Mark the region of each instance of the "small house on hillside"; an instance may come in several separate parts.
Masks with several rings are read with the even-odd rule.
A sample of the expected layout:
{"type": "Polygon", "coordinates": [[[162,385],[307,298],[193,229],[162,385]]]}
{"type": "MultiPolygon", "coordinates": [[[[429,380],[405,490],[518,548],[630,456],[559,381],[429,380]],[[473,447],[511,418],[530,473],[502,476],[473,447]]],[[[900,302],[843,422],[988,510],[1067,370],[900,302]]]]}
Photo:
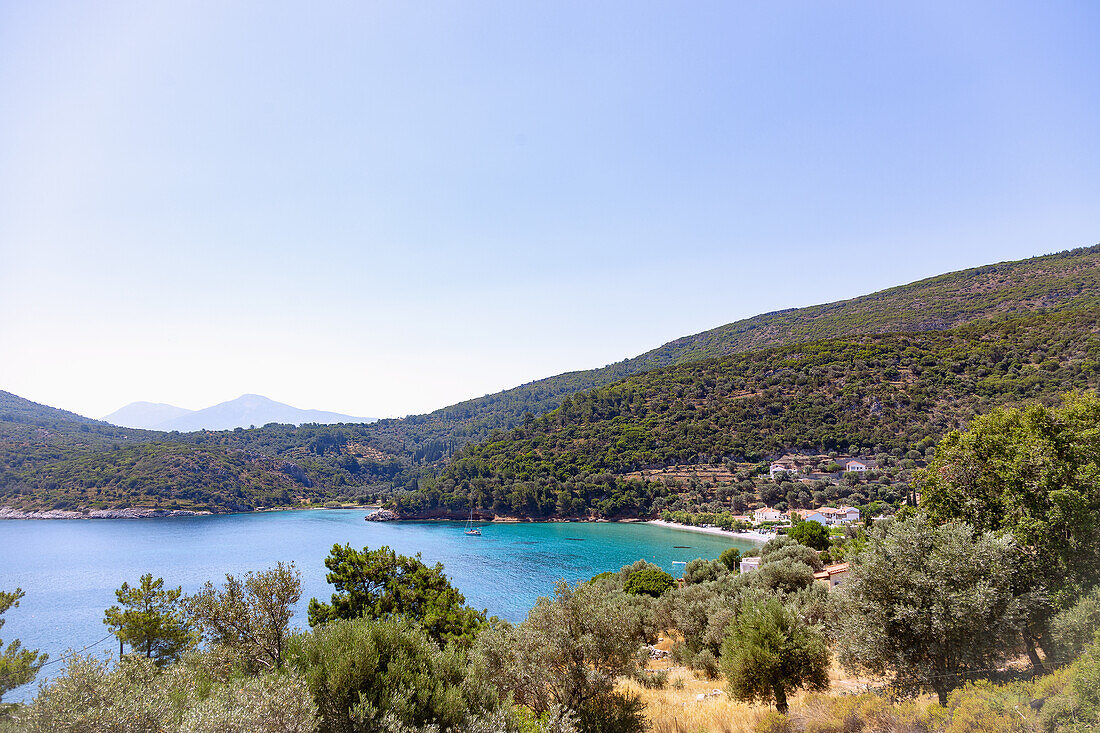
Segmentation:
{"type": "Polygon", "coordinates": [[[758,509],[753,511],[753,520],[757,525],[765,522],[776,522],[781,521],[783,517],[783,513],[776,509],[768,507],[758,509]]]}
{"type": "Polygon", "coordinates": [[[847,576],[849,568],[849,563],[841,563],[832,565],[825,566],[821,571],[814,573],[814,580],[824,584],[830,589],[837,587],[843,583],[847,576]]]}
{"type": "Polygon", "coordinates": [[[771,478],[774,479],[777,475],[782,474],[789,473],[793,474],[798,472],[798,468],[793,462],[785,461],[777,461],[770,465],[769,473],[771,478]]]}
{"type": "Polygon", "coordinates": [[[859,510],[853,507],[847,506],[837,508],[827,507],[822,507],[816,511],[824,518],[824,524],[831,526],[848,524],[859,520],[860,516],[859,510]]]}
{"type": "Polygon", "coordinates": [[[839,523],[846,524],[859,521],[860,517],[860,510],[854,507],[844,505],[838,508],[837,511],[837,515],[839,523]]]}
{"type": "Polygon", "coordinates": [[[740,562],[740,572],[743,573],[749,572],[758,568],[761,561],[759,556],[743,557],[740,562]]]}
{"type": "Polygon", "coordinates": [[[852,459],[843,464],[845,472],[862,472],[868,470],[867,464],[858,460],[852,459]]]}

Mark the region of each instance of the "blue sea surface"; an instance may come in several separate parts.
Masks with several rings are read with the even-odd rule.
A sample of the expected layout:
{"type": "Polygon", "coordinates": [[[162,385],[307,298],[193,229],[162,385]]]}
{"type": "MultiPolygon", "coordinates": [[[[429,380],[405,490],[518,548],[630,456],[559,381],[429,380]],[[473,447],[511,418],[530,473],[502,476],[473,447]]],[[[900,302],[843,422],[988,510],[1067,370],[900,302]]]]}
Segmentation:
{"type": "MultiPolygon", "coordinates": [[[[440,562],[471,605],[512,622],[521,621],[539,596],[551,595],[556,580],[578,581],[644,558],[679,577],[683,567],[672,562],[715,557],[731,545],[745,550],[755,543],[745,539],[704,534],[637,523],[480,523],[482,536],[465,536],[461,522],[364,522],[365,510],[307,510],[230,515],[131,520],[0,520],[0,591],[21,587],[27,594],[18,607],[7,612],[0,639],[20,639],[26,647],[48,652],[55,661],[67,650],[94,645],[95,652],[116,648],[102,622],[104,609],[116,603],[114,592],[124,581],[134,585],[145,572],[165,579],[166,585],[194,592],[207,580],[222,581],[226,575],[269,568],[279,561],[294,562],[301,572],[303,589],[294,624],[306,627],[306,608],[311,597],[327,600],[334,589],[326,583],[324,561],[334,543],[374,548],[386,545],[405,555],[420,554],[426,563],[440,562]]],[[[5,695],[5,702],[31,698],[36,688],[30,685],[5,695]]],[[[62,665],[52,663],[38,679],[57,673],[62,665]]]]}

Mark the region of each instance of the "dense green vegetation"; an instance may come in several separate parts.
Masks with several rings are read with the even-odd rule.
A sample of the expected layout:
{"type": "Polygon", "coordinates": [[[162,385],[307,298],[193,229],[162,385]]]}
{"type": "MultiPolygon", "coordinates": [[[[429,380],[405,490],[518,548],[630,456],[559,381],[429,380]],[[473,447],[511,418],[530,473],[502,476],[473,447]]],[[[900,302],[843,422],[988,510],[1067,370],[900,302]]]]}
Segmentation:
{"type": "MultiPolygon", "coordinates": [[[[1082,554],[1072,580],[1033,572],[1031,526],[1017,521],[989,530],[951,519],[942,522],[908,506],[906,514],[852,530],[850,576],[836,589],[816,580],[822,553],[783,535],[762,546],[758,569],[739,574],[734,556],[691,562],[679,586],[644,560],[573,586],[560,582],[552,597],[540,598],[523,623],[458,623],[461,633],[443,634],[438,622],[469,612],[441,571],[388,551],[335,547],[327,564],[338,593],[309,632],[289,628],[301,581],[292,564],[227,580],[223,589],[210,584],[183,600],[147,575],[136,592],[124,586],[117,597],[135,610],[135,650],[113,666],[76,653],[58,678],[43,686],[32,703],[0,712],[0,731],[79,731],[109,729],[189,733],[239,730],[312,732],[437,733],[456,731],[512,733],[640,733],[647,728],[645,701],[620,685],[627,678],[645,687],[665,687],[669,673],[643,669],[659,633],[673,637],[672,658],[711,679],[724,674],[727,694],[738,700],[773,703],[777,714],[761,717],[757,730],[861,730],[889,724],[890,729],[951,733],[972,730],[1093,730],[1100,722],[1100,559],[1082,554]],[[833,654],[849,672],[869,672],[883,681],[877,695],[818,696],[792,704],[789,696],[798,689],[827,691],[833,654]],[[149,649],[175,642],[188,626],[201,634],[204,646],[154,663],[149,649]],[[894,696],[912,701],[931,689],[938,703],[890,702],[894,696]],[[1027,643],[1037,643],[1029,670],[1019,663],[1027,643]]],[[[924,489],[941,494],[938,511],[963,495],[978,518],[1004,509],[1004,496],[976,489],[998,481],[1024,492],[1034,506],[1056,505],[1076,492],[1094,496],[1100,485],[1100,454],[1097,450],[1100,398],[1087,394],[1058,409],[997,410],[946,442],[963,452],[942,455],[922,478],[924,489]],[[996,433],[994,455],[1016,460],[971,460],[963,471],[956,463],[991,441],[990,427],[1016,424],[1018,428],[996,433]],[[1038,449],[1046,442],[1070,457],[1068,470],[1058,471],[1038,449]]]]}
{"type": "Polygon", "coordinates": [[[312,599],[309,606],[309,619],[312,627],[334,620],[364,618],[381,619],[396,615],[417,618],[425,633],[442,645],[452,643],[464,647],[468,646],[486,621],[485,614],[467,606],[463,595],[451,585],[439,563],[429,567],[418,557],[409,557],[397,554],[389,547],[360,551],[348,546],[335,545],[324,562],[329,571],[325,579],[337,589],[328,604],[312,599]]]}
{"type": "Polygon", "coordinates": [[[0,392],[0,507],[74,510],[134,507],[165,509],[240,511],[262,507],[294,505],[305,499],[322,499],[332,494],[313,482],[299,465],[270,454],[219,445],[189,445],[169,440],[172,436],[156,432],[120,428],[25,400],[6,392],[0,392]]]}
{"type": "MultiPolygon", "coordinates": [[[[231,511],[396,497],[397,505],[409,511],[461,511],[470,502],[501,513],[535,516],[599,514],[616,517],[660,508],[669,491],[621,475],[633,468],[739,460],[758,461],[789,447],[829,446],[844,452],[853,444],[886,452],[926,451],[939,435],[997,404],[1032,398],[1050,399],[1063,389],[1095,386],[1092,312],[1100,305],[1100,246],[952,273],[843,302],[766,314],[677,340],[645,354],[602,368],[559,375],[420,415],[363,425],[275,425],[221,432],[165,433],[118,428],[0,392],[0,506],[42,509],[147,508],[231,511]],[[823,395],[810,393],[829,378],[823,395]],[[568,434],[577,444],[561,444],[568,434]]],[[[902,494],[880,481],[863,499],[897,502],[902,494]]],[[[685,498],[681,509],[696,509],[716,498],[704,491],[685,498]]],[[[777,499],[809,506],[814,498],[787,500],[788,486],[777,499]]],[[[760,485],[735,492],[754,502],[760,485]]],[[[906,476],[893,475],[889,484],[907,484],[906,476]]]]}
{"type": "MultiPolygon", "coordinates": [[[[459,509],[472,504],[498,513],[534,516],[568,516],[593,511],[608,517],[656,512],[676,504],[677,492],[666,485],[623,474],[674,464],[717,464],[761,461],[788,450],[872,452],[898,457],[915,448],[919,457],[944,433],[999,405],[1037,399],[1052,401],[1067,391],[1097,388],[1100,377],[1100,306],[981,322],[946,331],[839,339],[782,347],[657,369],[567,399],[562,407],[497,438],[468,447],[454,457],[438,482],[423,482],[419,490],[394,496],[393,505],[403,512],[421,512],[439,507],[459,509]]],[[[887,474],[860,491],[834,494],[834,498],[867,503],[879,499],[898,501],[906,491],[887,474]]],[[[812,507],[820,503],[804,485],[794,499],[812,507]]],[[[696,506],[710,498],[698,489],[690,499],[696,506]]],[[[729,507],[734,489],[719,493],[729,507]]]]}

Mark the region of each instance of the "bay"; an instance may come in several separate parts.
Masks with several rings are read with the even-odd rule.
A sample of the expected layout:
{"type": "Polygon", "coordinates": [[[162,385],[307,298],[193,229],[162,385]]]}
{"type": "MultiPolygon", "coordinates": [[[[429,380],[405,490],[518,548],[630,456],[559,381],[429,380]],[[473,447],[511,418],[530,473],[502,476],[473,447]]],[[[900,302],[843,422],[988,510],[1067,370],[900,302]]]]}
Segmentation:
{"type": "MultiPolygon", "coordinates": [[[[125,581],[134,584],[146,571],[192,593],[208,579],[218,583],[226,574],[267,569],[279,561],[294,562],[302,574],[303,593],[293,623],[306,627],[306,608],[311,597],[327,600],[333,589],[326,583],[324,561],[334,543],[373,548],[387,545],[403,555],[420,554],[428,564],[439,562],[470,605],[512,622],[521,621],[538,597],[551,594],[556,580],[579,581],[643,558],[679,577],[684,566],[675,564],[699,557],[714,558],[731,545],[743,550],[755,545],[751,540],[692,532],[638,523],[482,523],[483,536],[464,536],[462,522],[363,522],[364,510],[307,510],[228,515],[131,520],[0,520],[0,590],[23,589],[26,594],[19,607],[8,612],[0,638],[21,640],[26,647],[47,652],[57,661],[68,649],[110,650],[116,647],[102,622],[104,609],[115,603],[114,590],[125,581]]],[[[36,688],[29,686],[5,695],[5,702],[30,698],[36,688]]],[[[50,664],[38,679],[59,672],[61,664],[50,664]]]]}

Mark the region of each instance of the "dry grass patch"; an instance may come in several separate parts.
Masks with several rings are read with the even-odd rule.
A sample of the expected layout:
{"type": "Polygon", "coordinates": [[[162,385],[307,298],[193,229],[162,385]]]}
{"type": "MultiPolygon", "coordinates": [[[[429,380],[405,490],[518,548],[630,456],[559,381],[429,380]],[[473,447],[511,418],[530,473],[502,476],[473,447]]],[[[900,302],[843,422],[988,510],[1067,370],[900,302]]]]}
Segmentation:
{"type": "MultiPolygon", "coordinates": [[[[649,733],[754,733],[761,718],[775,708],[765,705],[750,705],[730,699],[726,691],[727,683],[723,677],[708,679],[690,669],[675,665],[668,657],[649,662],[647,669],[651,671],[664,671],[668,673],[668,684],[662,689],[645,688],[633,680],[621,680],[618,689],[638,696],[644,703],[649,733]]],[[[834,659],[830,669],[830,685],[832,694],[861,692],[877,685],[882,681],[863,679],[846,674],[834,659]]],[[[681,639],[676,631],[666,631],[655,647],[669,652],[676,641],[681,639]]],[[[790,696],[793,713],[808,696],[800,691],[790,696]]]]}
{"type": "Polygon", "coordinates": [[[645,714],[649,723],[648,730],[652,733],[752,733],[760,716],[766,712],[767,708],[750,706],[729,699],[724,690],[724,679],[704,679],[681,667],[669,669],[669,683],[664,689],[647,689],[632,680],[620,681],[619,690],[637,695],[646,705],[645,714]],[[713,690],[720,690],[720,694],[714,695],[713,690]]]}

